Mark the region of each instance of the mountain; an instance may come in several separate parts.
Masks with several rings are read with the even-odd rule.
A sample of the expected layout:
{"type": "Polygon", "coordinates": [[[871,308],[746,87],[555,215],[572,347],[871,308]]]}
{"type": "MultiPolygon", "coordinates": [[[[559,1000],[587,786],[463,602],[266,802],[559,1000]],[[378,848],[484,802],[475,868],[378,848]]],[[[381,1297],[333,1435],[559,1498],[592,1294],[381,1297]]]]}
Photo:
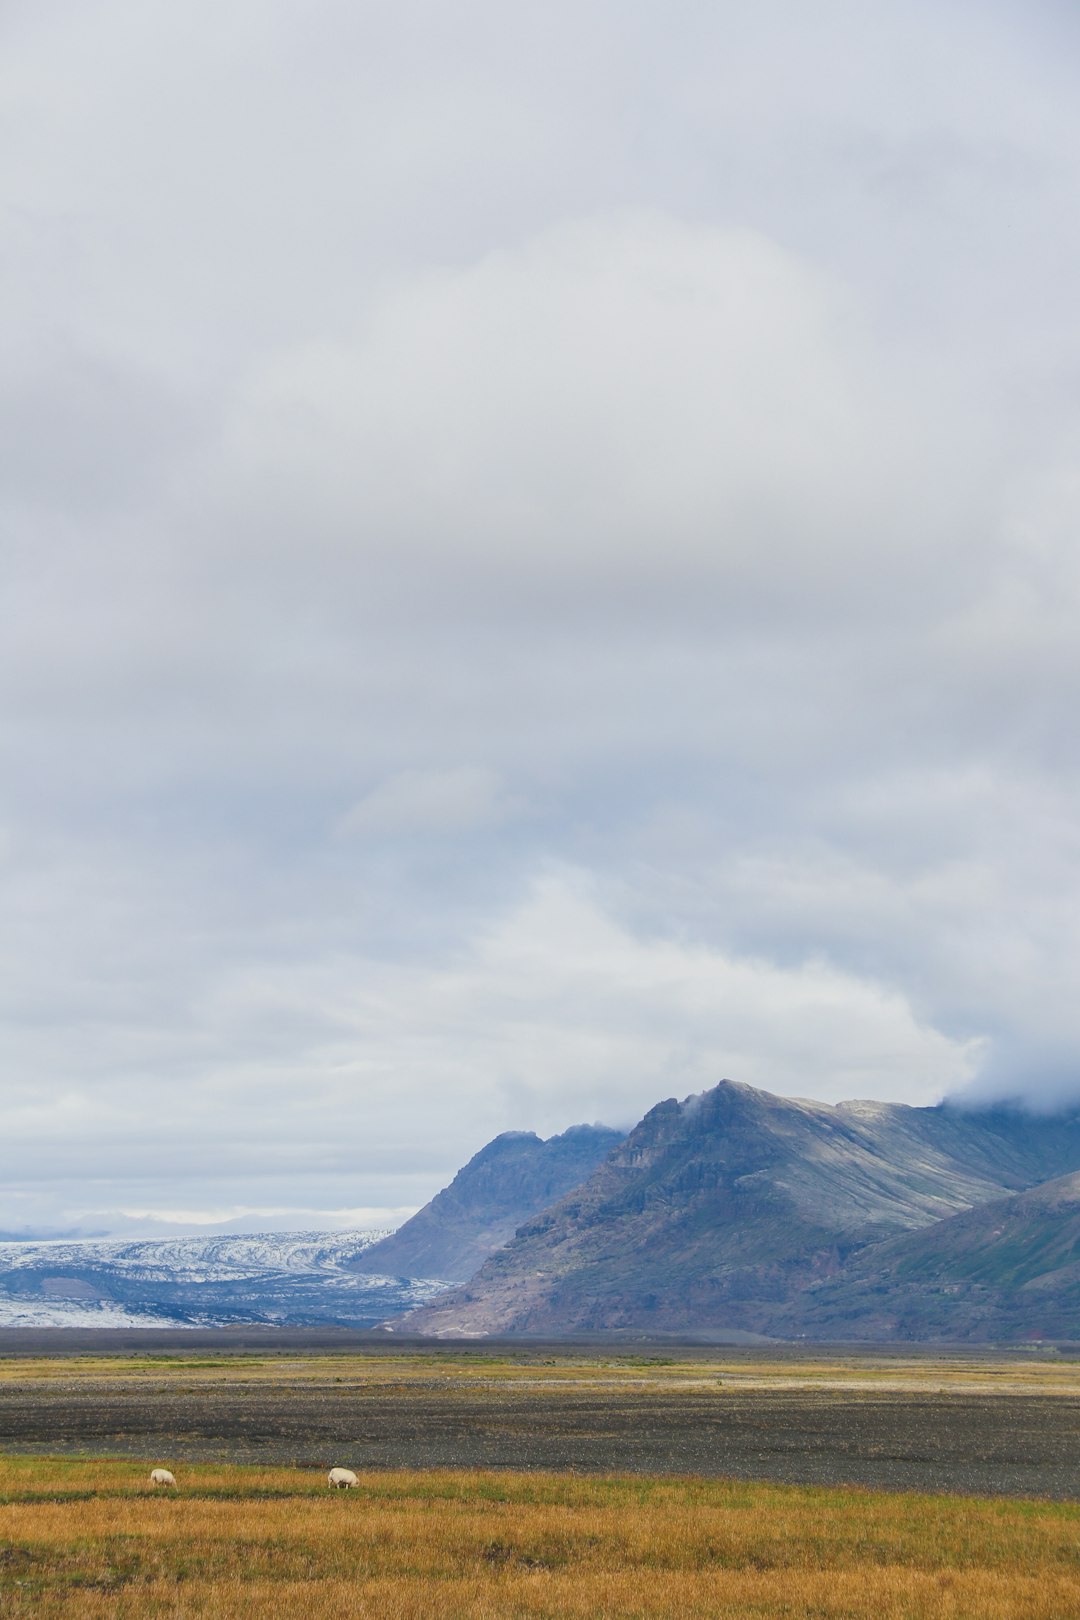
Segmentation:
{"type": "Polygon", "coordinates": [[[835,1282],[824,1284],[804,1298],[797,1316],[801,1330],[817,1337],[986,1340],[1077,1338],[1080,1334],[1080,1173],[1071,1173],[1009,1197],[994,1200],[921,1230],[878,1244],[858,1255],[835,1282]]]}
{"type": "Polygon", "coordinates": [[[865,1103],[829,1105],[786,1099],[725,1082],[698,1097],[659,1103],[627,1137],[602,1127],[577,1127],[546,1142],[531,1133],[509,1133],[488,1144],[423,1211],[396,1233],[304,1233],[169,1239],[0,1242],[0,1326],[210,1326],[249,1323],[367,1327],[378,1323],[428,1333],[726,1330],[815,1339],[961,1339],[1080,1338],[1080,1119],[865,1103]],[[452,1284],[484,1261],[463,1288],[452,1284]]]}
{"type": "Polygon", "coordinates": [[[530,1132],[506,1132],[487,1144],[457,1174],[451,1184],[394,1233],[371,1247],[355,1261],[356,1269],[413,1277],[431,1277],[463,1282],[514,1236],[518,1227],[580,1185],[623,1139],[624,1133],[601,1125],[579,1125],[546,1140],[530,1132]]]}
{"type": "Polygon", "coordinates": [[[833,1323],[843,1320],[842,1294],[856,1257],[862,1256],[859,1287],[866,1287],[878,1246],[920,1229],[936,1230],[960,1212],[1080,1169],[1080,1119],[1041,1119],[1012,1112],[975,1112],[861,1102],[834,1105],[785,1099],[726,1081],[699,1096],[659,1103],[581,1186],[530,1222],[470,1282],[412,1313],[401,1323],[410,1330],[437,1334],[511,1332],[552,1333],[630,1328],[667,1331],[711,1327],[796,1335],[833,1282],[833,1323]]]}
{"type": "Polygon", "coordinates": [[[352,1267],[358,1256],[381,1237],[382,1233],[318,1232],[133,1241],[112,1239],[0,1243],[0,1327],[84,1326],[99,1327],[223,1326],[242,1323],[368,1327],[435,1296],[441,1285],[393,1276],[358,1275],[352,1267]]]}

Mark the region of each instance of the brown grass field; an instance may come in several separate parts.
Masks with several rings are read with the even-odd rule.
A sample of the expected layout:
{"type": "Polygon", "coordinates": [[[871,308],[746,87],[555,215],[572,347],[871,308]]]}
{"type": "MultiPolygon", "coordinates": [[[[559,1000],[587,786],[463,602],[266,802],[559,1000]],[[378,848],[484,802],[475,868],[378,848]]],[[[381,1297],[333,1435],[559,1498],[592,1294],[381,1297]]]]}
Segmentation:
{"type": "Polygon", "coordinates": [[[0,1358],[0,1532],[0,1616],[135,1617],[376,1617],[380,1620],[726,1619],[733,1617],[816,1617],[830,1620],[1072,1620],[1080,1615],[1080,1474],[1072,1463],[1080,1433],[1080,1364],[1064,1358],[726,1355],[649,1357],[603,1351],[501,1355],[461,1351],[296,1356],[93,1355],[0,1358]],[[357,1469],[360,1489],[330,1493],[324,1471],[334,1461],[357,1469]],[[153,1493],[147,1477],[155,1462],[175,1469],[178,1492],[153,1493]],[[1027,1496],[1004,1494],[1011,1466],[1027,1496]],[[814,1473],[793,1484],[794,1467],[814,1473]]]}
{"type": "Polygon", "coordinates": [[[432,1471],[362,1474],[359,1490],[330,1493],[321,1473],[205,1465],[179,1469],[176,1494],[152,1493],[146,1469],[130,1461],[11,1456],[0,1461],[0,1612],[5,1616],[178,1616],[219,1620],[260,1615],[428,1620],[432,1617],[647,1617],[651,1620],[719,1620],[723,1617],[858,1617],[870,1620],[1064,1620],[1080,1614],[1080,1505],[765,1485],[694,1479],[432,1471]]]}

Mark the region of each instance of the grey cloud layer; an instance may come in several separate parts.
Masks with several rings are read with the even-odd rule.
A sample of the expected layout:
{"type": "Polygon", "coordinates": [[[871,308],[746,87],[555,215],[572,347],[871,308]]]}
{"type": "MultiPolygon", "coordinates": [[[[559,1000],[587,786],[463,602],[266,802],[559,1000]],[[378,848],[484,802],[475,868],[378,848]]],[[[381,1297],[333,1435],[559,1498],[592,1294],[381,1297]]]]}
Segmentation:
{"type": "Polygon", "coordinates": [[[959,1085],[1071,1095],[1077,1046],[1076,553],[1078,130],[1068,72],[1076,33],[1054,8],[912,6],[796,8],[505,8],[348,5],[129,6],[10,10],[0,85],[20,140],[5,144],[0,627],[0,1056],[13,1201],[0,1223],[65,1221],[91,1210],[407,1206],[497,1129],[633,1118],[656,1097],[730,1075],[794,1093],[931,1098],[959,1085]]]}

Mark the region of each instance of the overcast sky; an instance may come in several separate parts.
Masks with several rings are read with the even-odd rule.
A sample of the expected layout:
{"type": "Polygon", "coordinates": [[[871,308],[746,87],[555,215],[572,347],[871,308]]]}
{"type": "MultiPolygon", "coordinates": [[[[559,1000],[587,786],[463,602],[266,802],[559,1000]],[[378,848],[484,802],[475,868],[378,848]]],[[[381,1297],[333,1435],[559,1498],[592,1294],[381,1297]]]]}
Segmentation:
{"type": "Polygon", "coordinates": [[[0,1230],[121,1229],[200,1220],[281,1227],[399,1220],[499,1130],[635,1121],[651,1103],[732,1077],[791,1095],[931,1102],[957,1091],[1057,1099],[1080,1094],[1080,321],[1080,22],[1065,0],[820,0],[553,0],[509,6],[496,0],[5,0],[0,13],[0,1096],[0,1230]]]}

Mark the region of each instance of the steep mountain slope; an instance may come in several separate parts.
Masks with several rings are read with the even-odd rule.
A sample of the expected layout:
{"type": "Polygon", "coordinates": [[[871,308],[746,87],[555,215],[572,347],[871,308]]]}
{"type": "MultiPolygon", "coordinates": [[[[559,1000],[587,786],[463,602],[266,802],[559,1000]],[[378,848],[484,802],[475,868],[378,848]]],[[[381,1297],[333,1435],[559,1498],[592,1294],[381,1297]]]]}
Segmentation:
{"type": "Polygon", "coordinates": [[[837,1279],[812,1290],[800,1299],[794,1318],[800,1331],[819,1337],[935,1339],[1077,1338],[1080,1334],[1080,1174],[1073,1173],[1004,1199],[997,1199],[921,1230],[877,1244],[855,1256],[837,1279]]]}
{"type": "Polygon", "coordinates": [[[628,1327],[670,1329],[710,1326],[797,1333],[798,1302],[808,1288],[834,1277],[856,1251],[1080,1166],[1080,1121],[1040,1120],[1018,1115],[866,1103],[829,1105],[778,1098],[728,1081],[701,1096],[658,1104],[581,1187],[525,1226],[468,1284],[404,1319],[408,1329],[433,1333],[554,1332],[628,1327]]]}
{"type": "Polygon", "coordinates": [[[464,1281],[473,1275],[489,1256],[511,1239],[519,1226],[581,1184],[623,1139],[624,1133],[599,1125],[579,1125],[545,1141],[532,1132],[507,1132],[487,1144],[458,1172],[451,1184],[395,1232],[358,1257],[355,1269],[414,1277],[430,1277],[464,1281]]]}
{"type": "Polygon", "coordinates": [[[0,1326],[206,1326],[256,1322],[299,1325],[371,1326],[391,1314],[404,1311],[437,1294],[440,1285],[387,1276],[359,1276],[351,1267],[358,1255],[382,1235],[376,1232],[274,1234],[137,1241],[0,1242],[0,1326]]]}

